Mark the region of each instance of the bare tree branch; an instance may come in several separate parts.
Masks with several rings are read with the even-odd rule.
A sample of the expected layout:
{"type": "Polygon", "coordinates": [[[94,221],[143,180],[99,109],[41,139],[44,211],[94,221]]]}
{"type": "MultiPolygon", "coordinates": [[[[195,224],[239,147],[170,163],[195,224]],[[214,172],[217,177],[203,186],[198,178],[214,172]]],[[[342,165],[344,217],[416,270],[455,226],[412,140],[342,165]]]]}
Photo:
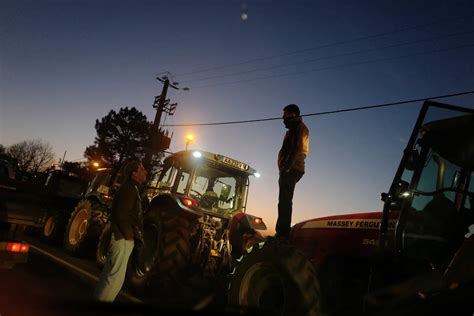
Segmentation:
{"type": "Polygon", "coordinates": [[[7,148],[7,153],[18,160],[18,167],[20,171],[27,172],[36,172],[43,171],[49,168],[54,158],[54,154],[52,148],[49,143],[45,142],[41,140],[28,140],[17,143],[7,148]]]}

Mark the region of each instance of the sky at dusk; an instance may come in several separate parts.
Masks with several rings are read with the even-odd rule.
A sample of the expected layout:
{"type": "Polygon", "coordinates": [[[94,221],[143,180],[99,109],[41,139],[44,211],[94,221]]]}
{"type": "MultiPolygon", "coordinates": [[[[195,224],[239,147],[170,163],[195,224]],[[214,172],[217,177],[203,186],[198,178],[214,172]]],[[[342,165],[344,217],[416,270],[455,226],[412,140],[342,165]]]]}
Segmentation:
{"type": "MultiPolygon", "coordinates": [[[[7,147],[22,140],[41,139],[50,143],[59,159],[66,153],[66,161],[80,161],[86,147],[92,144],[96,134],[94,123],[112,110],[134,106],[152,121],[155,115],[152,103],[163,87],[155,78],[169,71],[172,80],[190,91],[169,89],[168,97],[178,105],[175,115],[166,117],[165,125],[246,120],[280,117],[284,106],[295,102],[305,114],[421,98],[474,90],[474,1],[364,1],[324,1],[314,0],[274,1],[266,0],[86,1],[72,0],[42,1],[0,0],[0,143],[7,147]]],[[[295,189],[293,222],[326,215],[381,210],[380,193],[388,190],[422,102],[355,112],[303,117],[310,131],[310,151],[306,163],[306,173],[295,189]]],[[[174,152],[185,148],[185,134],[193,133],[196,139],[189,147],[219,153],[246,162],[261,173],[261,178],[252,178],[247,210],[250,214],[261,215],[272,233],[276,220],[278,191],[276,158],[286,130],[280,120],[244,124],[190,127],[166,127],[174,134],[170,150],[174,152]]],[[[474,107],[474,94],[437,101],[470,107],[474,107]]]]}

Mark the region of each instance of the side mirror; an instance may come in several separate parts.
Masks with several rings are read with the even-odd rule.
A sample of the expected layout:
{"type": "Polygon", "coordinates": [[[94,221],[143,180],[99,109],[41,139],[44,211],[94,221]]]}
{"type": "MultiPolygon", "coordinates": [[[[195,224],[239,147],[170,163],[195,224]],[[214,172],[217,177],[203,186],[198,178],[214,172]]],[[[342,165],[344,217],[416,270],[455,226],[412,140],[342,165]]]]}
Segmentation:
{"type": "Polygon", "coordinates": [[[382,192],[381,195],[381,201],[386,202],[386,201],[388,197],[388,193],[384,192],[382,192]]]}
{"type": "Polygon", "coordinates": [[[415,149],[414,149],[408,154],[408,158],[406,164],[406,169],[411,171],[415,170],[419,162],[420,158],[418,151],[415,149]]]}

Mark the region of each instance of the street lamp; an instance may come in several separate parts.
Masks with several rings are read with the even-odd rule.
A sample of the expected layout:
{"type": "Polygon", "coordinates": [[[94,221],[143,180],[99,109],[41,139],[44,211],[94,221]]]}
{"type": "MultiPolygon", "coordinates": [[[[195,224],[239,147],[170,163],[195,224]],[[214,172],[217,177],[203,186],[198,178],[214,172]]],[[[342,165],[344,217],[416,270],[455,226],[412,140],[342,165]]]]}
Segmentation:
{"type": "Polygon", "coordinates": [[[194,140],[194,136],[190,134],[187,134],[185,140],[186,138],[186,142],[185,149],[187,152],[188,148],[189,143],[193,141],[194,140]]]}

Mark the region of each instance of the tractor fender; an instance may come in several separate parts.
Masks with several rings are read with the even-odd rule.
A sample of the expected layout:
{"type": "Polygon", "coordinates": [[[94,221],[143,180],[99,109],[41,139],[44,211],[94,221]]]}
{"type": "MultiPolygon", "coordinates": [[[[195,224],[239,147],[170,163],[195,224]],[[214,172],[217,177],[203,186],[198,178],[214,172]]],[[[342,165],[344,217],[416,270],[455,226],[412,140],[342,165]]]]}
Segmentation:
{"type": "Polygon", "coordinates": [[[244,213],[236,213],[232,218],[229,225],[229,241],[231,245],[232,249],[232,258],[237,258],[242,255],[244,250],[253,246],[254,244],[264,240],[264,237],[256,230],[262,229],[266,229],[265,225],[261,219],[259,221],[255,221],[256,217],[252,215],[244,213]]]}
{"type": "Polygon", "coordinates": [[[165,193],[154,197],[150,202],[147,209],[149,212],[153,212],[153,210],[160,209],[165,209],[172,212],[181,212],[185,217],[192,218],[198,218],[203,216],[203,212],[199,208],[189,207],[185,205],[183,201],[186,197],[172,194],[165,193]]]}
{"type": "Polygon", "coordinates": [[[85,197],[85,199],[89,201],[92,204],[98,204],[102,207],[104,207],[108,208],[106,204],[102,202],[100,198],[95,194],[91,194],[85,197]]]}
{"type": "Polygon", "coordinates": [[[241,212],[236,214],[232,217],[232,221],[237,221],[243,228],[247,228],[257,230],[266,230],[267,228],[265,224],[261,218],[256,216],[241,212]]]}

